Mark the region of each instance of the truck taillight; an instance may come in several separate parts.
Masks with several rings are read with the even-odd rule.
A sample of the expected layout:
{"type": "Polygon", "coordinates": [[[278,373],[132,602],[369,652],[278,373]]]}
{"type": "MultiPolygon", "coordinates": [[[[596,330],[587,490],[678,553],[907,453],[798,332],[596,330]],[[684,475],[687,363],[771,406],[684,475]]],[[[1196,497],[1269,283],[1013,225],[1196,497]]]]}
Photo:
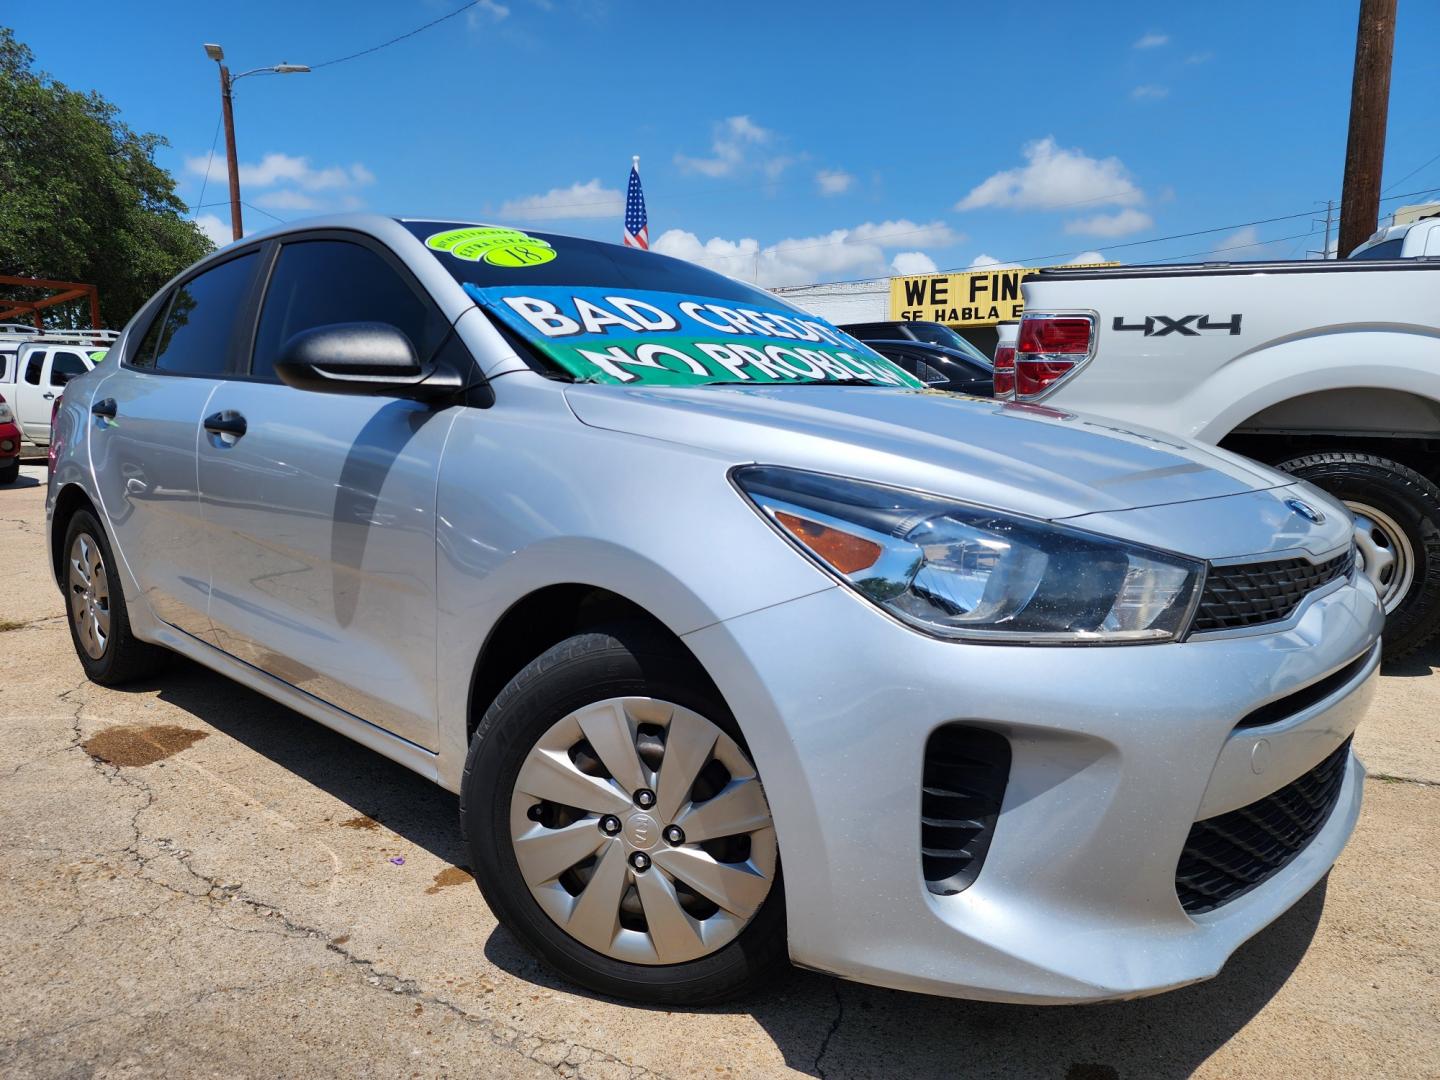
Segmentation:
{"type": "Polygon", "coordinates": [[[1014,345],[998,345],[993,360],[993,391],[996,398],[1008,398],[1013,395],[1015,388],[1015,365],[1016,349],[1014,345]]]}
{"type": "Polygon", "coordinates": [[[1019,328],[1014,365],[1015,396],[1017,400],[1027,400],[1040,396],[1077,371],[1094,354],[1096,317],[1090,314],[1062,314],[1026,313],[1019,328]]]}

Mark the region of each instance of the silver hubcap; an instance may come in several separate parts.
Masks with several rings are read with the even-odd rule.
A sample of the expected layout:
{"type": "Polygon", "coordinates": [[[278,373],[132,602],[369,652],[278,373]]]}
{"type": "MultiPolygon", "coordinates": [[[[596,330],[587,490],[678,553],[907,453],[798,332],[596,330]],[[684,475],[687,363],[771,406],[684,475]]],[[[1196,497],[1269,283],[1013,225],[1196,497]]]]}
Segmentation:
{"type": "Polygon", "coordinates": [[[1366,504],[1346,499],[1346,506],[1359,518],[1365,519],[1357,530],[1356,539],[1362,569],[1375,585],[1387,614],[1393,612],[1405,598],[1413,583],[1415,560],[1412,544],[1397,522],[1386,513],[1366,504]]]}
{"type": "Polygon", "coordinates": [[[82,647],[91,659],[99,660],[104,656],[110,635],[110,600],[107,576],[98,544],[90,534],[80,533],[73,543],[69,553],[68,584],[70,616],[82,647]]]}
{"type": "Polygon", "coordinates": [[[536,901],[556,924],[585,946],[619,960],[645,964],[672,964],[695,959],[725,946],[751,921],[768,894],[776,871],[777,849],[768,803],[755,769],[733,739],[704,717],[678,705],[652,698],[628,697],[603,700],[576,711],[553,725],[530,751],[517,777],[511,803],[512,840],[520,871],[536,901]]]}

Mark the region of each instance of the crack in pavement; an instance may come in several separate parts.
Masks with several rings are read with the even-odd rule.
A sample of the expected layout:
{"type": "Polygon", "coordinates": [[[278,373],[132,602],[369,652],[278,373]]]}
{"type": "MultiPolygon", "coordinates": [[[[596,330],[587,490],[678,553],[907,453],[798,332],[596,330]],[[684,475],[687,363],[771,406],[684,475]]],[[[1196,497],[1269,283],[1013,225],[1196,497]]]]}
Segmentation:
{"type": "MultiPolygon", "coordinates": [[[[418,980],[398,976],[337,942],[334,935],[296,919],[277,906],[244,893],[243,883],[226,881],[197,869],[191,862],[194,853],[166,837],[147,836],[140,819],[158,798],[139,770],[99,761],[84,750],[84,691],[91,684],[84,680],[56,697],[75,710],[67,717],[72,738],[64,750],[78,750],[107,784],[120,784],[141,798],[128,819],[129,843],[111,853],[134,864],[136,878],[192,903],[202,903],[217,912],[232,904],[241,904],[254,915],[275,921],[276,930],[216,924],[229,932],[271,935],[287,939],[317,941],[360,973],[366,985],[440,1010],[464,1022],[495,1045],[568,1077],[577,1076],[584,1064],[602,1064],[632,1080],[663,1079],[665,1075],[629,1062],[606,1051],[564,1038],[552,1038],[472,1012],[463,1005],[424,988],[418,980]],[[151,864],[162,857],[183,867],[195,885],[193,891],[157,877],[151,871],[151,864]]],[[[55,1031],[0,1044],[8,1050],[108,1018],[98,1016],[55,1031]]],[[[146,1021],[178,1010],[170,1009],[149,1012],[108,1014],[146,1021]]],[[[85,923],[84,916],[62,933],[69,934],[85,923]]],[[[205,996],[241,988],[211,988],[205,996]]],[[[153,914],[163,902],[143,914],[153,914]]]]}
{"type": "Polygon", "coordinates": [[[833,984],[836,1007],[836,1013],[818,1048],[812,1063],[812,1071],[822,1080],[826,1080],[826,1073],[821,1063],[827,1052],[833,1037],[843,1022],[845,1011],[841,981],[837,978],[833,984]]]}

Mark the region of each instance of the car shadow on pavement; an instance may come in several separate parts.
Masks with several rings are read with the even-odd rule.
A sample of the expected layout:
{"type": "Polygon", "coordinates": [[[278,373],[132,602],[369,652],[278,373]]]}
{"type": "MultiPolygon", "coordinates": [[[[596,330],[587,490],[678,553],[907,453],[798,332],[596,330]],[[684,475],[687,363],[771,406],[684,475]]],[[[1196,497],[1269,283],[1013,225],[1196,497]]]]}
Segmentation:
{"type": "Polygon", "coordinates": [[[4,484],[0,484],[0,490],[5,490],[20,489],[38,486],[43,482],[39,479],[32,476],[27,476],[22,474],[15,481],[4,484]]]}
{"type": "MultiPolygon", "coordinates": [[[[1323,911],[1327,880],[1322,880],[1281,918],[1241,948],[1216,979],[1165,994],[1128,1002],[1056,1007],[994,1004],[934,997],[855,984],[804,971],[748,1000],[723,1006],[665,1011],[704,1014],[748,1014],[765,1030],[791,1070],[822,1078],[901,1076],[911,1078],[971,1076],[1089,1080],[1179,1080],[1189,1076],[1254,1017],[1284,985],[1308,949],[1323,911]]],[[[547,989],[584,995],[542,966],[501,926],[487,940],[485,955],[495,966],[547,989]]]]}
{"type": "Polygon", "coordinates": [[[460,835],[456,796],[406,768],[252,690],[177,656],[160,674],[146,682],[122,689],[158,692],[159,700],[181,709],[323,791],[451,865],[467,863],[460,835]]]}
{"type": "Polygon", "coordinates": [[[1382,666],[1382,674],[1389,676],[1412,677],[1421,677],[1429,675],[1440,667],[1440,636],[1426,645],[1399,659],[1385,662],[1382,666]]]}
{"type": "MultiPolygon", "coordinates": [[[[749,1015],[763,1030],[791,1069],[816,1077],[1052,1077],[1056,1080],[1179,1080],[1190,1075],[1254,1017],[1280,990],[1308,950],[1324,908],[1326,884],[1323,880],[1282,917],[1240,949],[1215,980],[1132,1002],[1064,1007],[1006,1005],[963,1001],[881,989],[798,971],[750,999],[728,1005],[663,1011],[699,1015],[749,1015]]],[[[161,700],[181,709],[450,864],[465,866],[455,797],[403,767],[219,675],[180,659],[150,684],[130,688],[157,691],[161,700]]],[[[591,996],[553,974],[501,926],[485,941],[485,958],[510,975],[546,989],[582,997],[591,996]]]]}

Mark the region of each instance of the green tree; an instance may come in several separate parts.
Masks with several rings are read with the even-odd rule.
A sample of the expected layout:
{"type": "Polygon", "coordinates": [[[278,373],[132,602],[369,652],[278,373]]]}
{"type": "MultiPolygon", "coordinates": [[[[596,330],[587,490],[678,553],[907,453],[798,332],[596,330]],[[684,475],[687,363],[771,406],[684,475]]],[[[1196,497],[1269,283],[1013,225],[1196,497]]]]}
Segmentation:
{"type": "MultiPolygon", "coordinates": [[[[118,328],[171,276],[214,248],[195,224],[182,217],[186,207],[176,195],[174,176],[154,162],[156,149],[169,144],[161,135],[135,133],[119,119],[119,109],[96,92],[77,92],[33,69],[34,55],[8,28],[0,27],[0,273],[89,283],[98,286],[102,320],[118,328]]],[[[88,308],[83,302],[46,309],[46,323],[59,326],[89,326],[88,308]]],[[[44,295],[6,287],[3,295],[32,300],[44,295]]]]}

